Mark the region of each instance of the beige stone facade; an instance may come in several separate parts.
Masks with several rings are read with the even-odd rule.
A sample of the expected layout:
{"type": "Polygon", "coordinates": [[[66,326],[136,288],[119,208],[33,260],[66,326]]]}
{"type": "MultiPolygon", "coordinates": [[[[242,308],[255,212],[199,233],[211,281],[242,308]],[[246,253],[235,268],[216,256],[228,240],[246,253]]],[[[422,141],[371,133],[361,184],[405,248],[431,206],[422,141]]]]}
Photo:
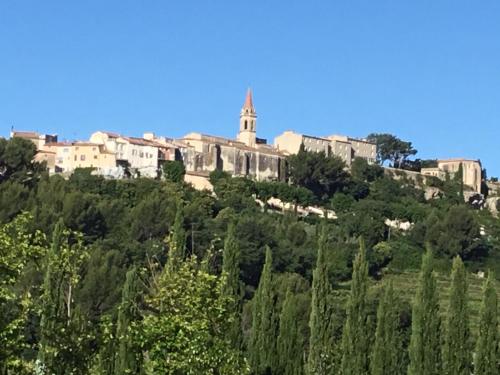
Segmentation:
{"type": "Polygon", "coordinates": [[[359,157],[366,159],[371,164],[375,162],[376,158],[376,145],[365,140],[357,139],[345,136],[335,135],[327,137],[319,137],[301,134],[291,131],[286,131],[275,138],[274,144],[277,149],[287,154],[296,154],[299,150],[302,144],[303,144],[306,151],[319,152],[323,152],[327,155],[335,155],[341,158],[346,162],[347,166],[350,166],[354,158],[359,157]]]}
{"type": "Polygon", "coordinates": [[[106,150],[114,154],[118,165],[129,168],[134,173],[147,177],[157,177],[163,161],[175,159],[175,150],[178,148],[164,138],[158,138],[152,133],[145,133],[145,137],[141,138],[124,136],[116,133],[100,131],[91,134],[90,141],[104,146],[106,150]]]}
{"type": "Polygon", "coordinates": [[[343,159],[349,167],[352,163],[353,157],[354,157],[353,153],[353,149],[348,137],[344,136],[335,135],[327,137],[330,142],[330,146],[331,154],[338,156],[343,159]]]}
{"type": "Polygon", "coordinates": [[[256,145],[256,147],[250,147],[241,142],[220,137],[201,134],[199,133],[190,133],[181,139],[185,143],[190,146],[182,151],[182,157],[187,172],[211,172],[217,169],[223,171],[227,172],[234,176],[244,176],[258,180],[279,180],[285,177],[283,173],[285,159],[284,155],[265,145],[256,145]]]}
{"type": "Polygon", "coordinates": [[[56,157],[56,153],[55,151],[43,150],[39,150],[35,156],[34,161],[41,163],[45,163],[47,169],[48,169],[49,173],[55,173],[56,157]]]}
{"type": "Polygon", "coordinates": [[[444,180],[448,174],[451,177],[457,173],[461,164],[462,168],[463,178],[463,183],[477,193],[481,193],[482,171],[481,161],[477,160],[474,160],[459,158],[449,159],[438,160],[438,166],[434,168],[422,168],[421,173],[426,175],[434,176],[444,180]]]}
{"type": "Polygon", "coordinates": [[[353,158],[357,157],[364,158],[370,164],[374,164],[376,161],[377,148],[375,143],[368,141],[364,139],[350,138],[349,136],[348,140],[351,145],[353,152],[353,158]]]}
{"type": "Polygon", "coordinates": [[[46,143],[50,143],[57,142],[57,135],[53,134],[54,135],[46,134],[41,134],[37,132],[27,131],[12,131],[10,135],[11,137],[22,138],[30,141],[34,143],[37,149],[37,150],[41,150],[46,143]]]}
{"type": "Polygon", "coordinates": [[[256,121],[257,115],[253,103],[251,92],[248,91],[240,116],[239,132],[236,140],[193,132],[188,134],[179,140],[187,146],[180,150],[187,173],[196,174],[207,174],[215,170],[219,170],[227,172],[234,176],[243,176],[258,180],[284,180],[285,160],[285,154],[266,144],[256,136],[256,121]]]}
{"type": "Polygon", "coordinates": [[[209,174],[204,172],[195,172],[189,171],[191,172],[186,172],[184,179],[185,182],[191,184],[195,189],[200,190],[206,190],[213,191],[213,187],[209,180],[209,174]]]}
{"type": "Polygon", "coordinates": [[[43,153],[54,154],[55,161],[54,166],[54,172],[59,173],[71,173],[77,168],[93,168],[99,173],[104,173],[116,166],[116,159],[114,154],[106,150],[104,146],[99,144],[86,142],[58,142],[56,143],[46,143],[43,149],[43,153]]]}

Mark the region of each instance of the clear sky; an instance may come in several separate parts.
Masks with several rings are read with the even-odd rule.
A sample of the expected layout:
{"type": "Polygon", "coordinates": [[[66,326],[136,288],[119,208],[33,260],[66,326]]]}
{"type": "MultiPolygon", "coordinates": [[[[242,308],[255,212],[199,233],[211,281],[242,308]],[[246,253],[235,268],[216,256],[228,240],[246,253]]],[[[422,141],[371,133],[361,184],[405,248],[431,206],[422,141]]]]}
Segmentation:
{"type": "Polygon", "coordinates": [[[176,137],[194,131],[234,137],[238,128],[238,117],[247,87],[252,87],[258,117],[258,136],[270,139],[288,128],[314,135],[341,134],[364,137],[371,132],[389,132],[413,143],[422,158],[468,157],[481,159],[490,175],[500,175],[499,149],[500,97],[500,1],[496,0],[393,0],[342,1],[288,0],[221,1],[209,0],[90,0],[80,1],[0,0],[0,135],[7,135],[12,124],[16,129],[58,133],[62,139],[87,139],[94,130],[107,130],[140,136],[145,130],[176,137]]]}

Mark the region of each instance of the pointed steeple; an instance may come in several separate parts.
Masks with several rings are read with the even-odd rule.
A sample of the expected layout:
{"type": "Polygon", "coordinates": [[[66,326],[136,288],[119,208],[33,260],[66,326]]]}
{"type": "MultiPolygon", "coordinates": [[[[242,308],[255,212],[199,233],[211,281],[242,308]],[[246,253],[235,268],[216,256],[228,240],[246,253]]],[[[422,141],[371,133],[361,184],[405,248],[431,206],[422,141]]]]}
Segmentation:
{"type": "Polygon", "coordinates": [[[244,104],[241,110],[240,117],[240,130],[238,134],[238,140],[254,148],[256,141],[256,119],[257,117],[255,109],[253,105],[252,94],[250,87],[247,92],[244,104]]]}
{"type": "Polygon", "coordinates": [[[250,88],[248,88],[243,109],[250,109],[251,111],[255,111],[253,104],[252,96],[252,92],[250,88]]]}

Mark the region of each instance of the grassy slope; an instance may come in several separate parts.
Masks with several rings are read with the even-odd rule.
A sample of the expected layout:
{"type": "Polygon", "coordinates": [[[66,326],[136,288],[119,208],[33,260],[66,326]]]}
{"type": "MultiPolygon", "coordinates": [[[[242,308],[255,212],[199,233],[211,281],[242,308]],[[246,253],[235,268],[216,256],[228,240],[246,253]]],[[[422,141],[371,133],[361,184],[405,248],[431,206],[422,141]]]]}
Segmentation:
{"type": "MultiPolygon", "coordinates": [[[[384,277],[382,282],[386,282],[392,279],[396,294],[410,303],[414,295],[418,282],[418,272],[405,272],[397,274],[389,274],[384,277]]],[[[472,331],[475,335],[477,331],[479,320],[479,314],[482,296],[482,287],[485,279],[481,279],[475,275],[469,274],[468,281],[468,290],[470,314],[470,322],[472,331]]],[[[450,276],[437,273],[438,286],[441,302],[441,313],[445,314],[448,307],[450,283],[451,281],[450,276]]],[[[500,282],[496,281],[496,288],[500,300],[500,282]]]]}

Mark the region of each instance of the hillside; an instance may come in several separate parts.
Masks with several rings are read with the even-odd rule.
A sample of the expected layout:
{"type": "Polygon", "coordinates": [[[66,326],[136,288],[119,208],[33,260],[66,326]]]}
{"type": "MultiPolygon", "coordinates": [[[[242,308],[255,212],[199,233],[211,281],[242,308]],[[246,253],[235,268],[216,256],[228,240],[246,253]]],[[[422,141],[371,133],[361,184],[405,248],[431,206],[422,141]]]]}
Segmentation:
{"type": "MultiPolygon", "coordinates": [[[[216,171],[209,176],[215,192],[195,190],[176,173],[174,177],[112,180],[93,175],[89,169],[78,170],[68,178],[47,174],[42,164],[33,163],[34,147],[20,139],[0,144],[0,359],[6,374],[31,374],[43,364],[57,373],[114,374],[124,368],[153,373],[188,373],[194,367],[196,374],[283,373],[289,358],[297,359],[292,366],[302,374],[306,365],[338,369],[341,365],[367,368],[372,354],[380,344],[383,320],[398,323],[384,328],[392,339],[399,367],[406,368],[411,358],[411,337],[416,337],[418,329],[412,326],[412,307],[415,291],[430,287],[417,281],[420,268],[427,275],[425,281],[432,280],[432,269],[437,273],[437,294],[430,288],[421,303],[421,329],[431,329],[440,316],[434,313],[438,300],[443,321],[466,310],[458,308],[468,303],[470,326],[474,339],[468,340],[468,329],[461,333],[471,345],[484,336],[478,333],[483,280],[473,274],[494,270],[496,293],[500,294],[500,219],[465,202],[460,177],[441,181],[439,195],[427,200],[423,189],[410,179],[388,177],[380,167],[357,158],[349,171],[341,159],[303,151],[289,158],[288,182],[256,181],[216,171]],[[271,196],[295,206],[313,206],[335,211],[335,220],[312,215],[303,218],[296,209],[278,215],[255,201],[268,202],[271,196]],[[403,231],[386,226],[387,219],[411,223],[403,231]],[[468,301],[461,294],[460,279],[463,275],[469,280],[468,301]],[[453,290],[450,275],[453,262],[457,280],[453,290]],[[379,288],[393,280],[393,294],[379,288]],[[452,295],[455,300],[453,312],[447,309],[452,295]]],[[[441,352],[441,341],[453,333],[447,326],[432,346],[436,353],[441,352]]]]}

